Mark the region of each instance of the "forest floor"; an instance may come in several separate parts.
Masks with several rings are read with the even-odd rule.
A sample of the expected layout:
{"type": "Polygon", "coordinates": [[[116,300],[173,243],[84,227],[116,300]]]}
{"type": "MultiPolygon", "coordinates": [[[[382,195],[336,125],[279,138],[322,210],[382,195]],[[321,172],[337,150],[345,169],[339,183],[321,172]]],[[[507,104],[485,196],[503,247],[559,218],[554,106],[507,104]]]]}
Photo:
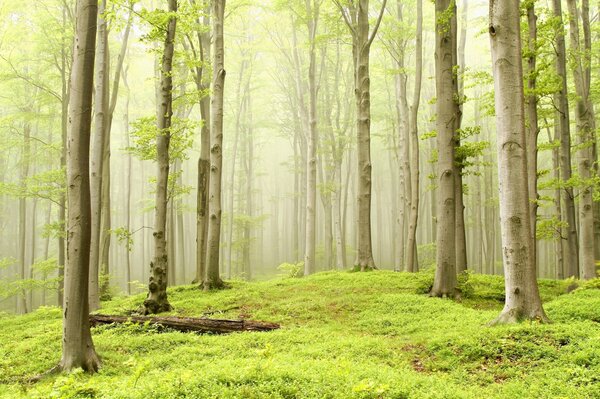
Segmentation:
{"type": "MultiPolygon", "coordinates": [[[[540,281],[542,297],[552,324],[526,323],[514,326],[486,327],[502,308],[503,282],[501,277],[472,275],[462,283],[463,299],[459,301],[431,298],[425,294],[432,281],[432,273],[410,274],[378,271],[365,273],[325,272],[306,278],[287,278],[255,283],[233,282],[230,289],[204,294],[191,285],[169,289],[169,297],[177,315],[201,316],[208,311],[213,318],[248,318],[282,323],[282,328],[273,332],[241,333],[218,335],[157,331],[153,328],[136,325],[104,326],[93,329],[93,338],[103,364],[99,374],[89,376],[79,372],[48,377],[35,384],[27,384],[26,380],[49,369],[59,361],[61,346],[61,316],[59,308],[44,308],[24,316],[0,315],[0,397],[63,398],[484,398],[600,398],[600,281],[596,280],[570,293],[566,290],[572,281],[540,281]]],[[[104,302],[102,314],[126,314],[141,305],[143,294],[104,302]]]]}

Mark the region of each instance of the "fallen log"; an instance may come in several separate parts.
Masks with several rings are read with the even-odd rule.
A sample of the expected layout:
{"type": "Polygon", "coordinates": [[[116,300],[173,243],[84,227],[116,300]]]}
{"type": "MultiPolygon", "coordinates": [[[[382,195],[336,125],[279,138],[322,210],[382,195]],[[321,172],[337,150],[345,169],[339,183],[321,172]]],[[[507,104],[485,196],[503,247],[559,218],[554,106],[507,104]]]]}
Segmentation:
{"type": "Polygon", "coordinates": [[[243,331],[269,331],[279,329],[280,325],[276,323],[248,320],[237,320],[215,319],[168,316],[163,317],[127,316],[117,316],[111,315],[91,314],[89,323],[93,326],[111,324],[133,323],[140,324],[147,323],[184,332],[195,332],[221,334],[243,331]]]}

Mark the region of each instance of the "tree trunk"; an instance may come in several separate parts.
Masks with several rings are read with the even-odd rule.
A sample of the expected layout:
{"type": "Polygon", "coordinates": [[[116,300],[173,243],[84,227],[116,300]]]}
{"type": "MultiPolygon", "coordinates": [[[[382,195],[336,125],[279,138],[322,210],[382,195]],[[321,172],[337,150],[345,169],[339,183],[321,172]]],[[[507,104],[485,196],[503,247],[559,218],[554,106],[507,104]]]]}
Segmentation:
{"type": "MultiPolygon", "coordinates": [[[[211,124],[210,117],[210,95],[204,93],[210,86],[210,78],[204,65],[210,57],[210,36],[209,32],[197,32],[198,46],[199,44],[199,56],[202,62],[202,66],[196,67],[194,75],[197,90],[201,96],[199,102],[202,124],[200,135],[201,135],[200,155],[198,161],[197,197],[196,226],[196,273],[195,282],[201,285],[205,279],[206,267],[206,259],[208,232],[208,190],[210,174],[210,128],[211,124]]],[[[204,1],[205,14],[203,23],[206,25],[210,22],[209,1],[204,1]]],[[[199,17],[195,22],[200,25],[199,17]]]]}
{"type": "Polygon", "coordinates": [[[498,163],[502,244],[505,278],[506,301],[504,309],[494,323],[512,323],[525,319],[547,321],[540,299],[536,278],[535,266],[532,255],[531,229],[529,214],[529,197],[527,173],[527,157],[522,62],[520,31],[520,17],[519,0],[490,0],[490,22],[489,26],[495,87],[495,105],[496,111],[498,163]]]}
{"type": "Polygon", "coordinates": [[[281,328],[278,323],[273,323],[249,320],[232,320],[168,316],[164,317],[117,316],[103,315],[89,315],[90,321],[94,326],[99,325],[128,323],[143,324],[149,324],[183,332],[195,332],[219,334],[229,333],[243,331],[269,331],[281,328]]]}
{"type": "MultiPolygon", "coordinates": [[[[558,119],[560,122],[556,127],[560,132],[561,141],[560,146],[560,161],[561,181],[565,182],[572,178],[571,155],[571,146],[567,79],[566,64],[566,50],[564,36],[561,0],[553,0],[553,13],[558,22],[559,30],[556,36],[556,72],[562,81],[561,90],[555,94],[555,98],[554,103],[556,104],[558,119]]],[[[562,191],[562,213],[565,218],[564,221],[567,225],[563,230],[561,235],[565,238],[563,241],[564,246],[563,248],[565,271],[565,277],[579,277],[578,236],[576,228],[575,209],[573,190],[571,187],[564,187],[562,191]]]]}
{"type": "Polygon", "coordinates": [[[222,213],[221,206],[222,157],[223,129],[223,101],[225,77],[226,73],[224,67],[224,40],[223,33],[225,0],[213,0],[211,7],[213,47],[213,76],[211,106],[211,137],[210,168],[208,208],[209,212],[208,239],[207,248],[206,273],[203,286],[205,290],[222,287],[223,283],[220,277],[219,270],[220,241],[221,229],[221,217],[222,213]]]}
{"type": "Polygon", "coordinates": [[[316,210],[317,202],[316,198],[317,186],[317,143],[318,139],[317,124],[317,96],[316,67],[316,38],[319,10],[319,4],[313,0],[306,0],[307,24],[309,39],[309,69],[308,73],[309,103],[308,123],[309,127],[307,140],[308,144],[307,153],[306,173],[307,177],[306,182],[306,226],[304,266],[304,275],[310,275],[316,271],[315,257],[316,243],[316,210]]]}
{"type": "Polygon", "coordinates": [[[357,217],[358,241],[357,267],[362,271],[376,268],[373,257],[372,242],[371,209],[372,175],[370,126],[371,122],[370,97],[370,79],[369,66],[370,48],[378,29],[386,4],[384,0],[379,19],[373,32],[369,33],[369,0],[359,0],[356,12],[356,21],[353,37],[353,47],[355,47],[355,91],[357,111],[357,124],[358,180],[357,195],[358,213],[357,217]]]}
{"type": "MultiPolygon", "coordinates": [[[[27,202],[25,196],[21,196],[19,199],[19,253],[20,275],[20,279],[23,280],[27,279],[26,266],[27,258],[26,260],[27,248],[26,244],[27,230],[27,202]]],[[[24,134],[24,138],[22,151],[19,180],[25,190],[26,180],[29,174],[29,165],[31,161],[31,142],[31,126],[29,122],[25,122],[23,130],[24,134]]],[[[25,289],[22,289],[18,300],[18,309],[19,313],[28,313],[29,311],[27,303],[27,293],[25,289]]]]}
{"type": "MultiPolygon", "coordinates": [[[[556,278],[560,280],[564,279],[564,272],[565,270],[563,262],[564,261],[563,254],[563,246],[562,239],[559,234],[559,238],[555,238],[555,251],[556,267],[555,274],[556,278]]],[[[560,178],[560,173],[559,148],[552,148],[552,155],[553,177],[558,182],[560,178]]],[[[554,198],[555,214],[558,221],[562,221],[561,204],[561,190],[558,186],[554,191],[554,198]]],[[[547,128],[548,138],[548,142],[560,141],[559,133],[559,129],[555,129],[555,136],[553,138],[549,128],[547,128]]],[[[554,116],[559,116],[556,112],[554,116]]],[[[548,122],[544,123],[548,126],[548,122]]]]}
{"type": "Polygon", "coordinates": [[[416,233],[417,233],[420,195],[420,181],[419,183],[420,171],[418,125],[418,113],[420,102],[423,63],[422,54],[422,25],[423,19],[422,0],[417,0],[417,19],[415,53],[415,77],[414,90],[412,102],[410,109],[409,130],[410,159],[411,167],[411,196],[409,222],[408,227],[406,269],[409,273],[418,271],[418,263],[416,233]]]}
{"type": "Polygon", "coordinates": [[[106,0],[102,0],[99,4],[98,14],[97,43],[97,53],[95,71],[94,132],[91,150],[92,155],[91,164],[90,185],[92,226],[91,231],[89,287],[89,310],[94,311],[100,307],[100,285],[99,281],[100,269],[100,257],[102,213],[102,199],[104,148],[106,140],[107,126],[108,100],[108,34],[107,25],[104,15],[106,7],[106,0]]]}
{"type": "MultiPolygon", "coordinates": [[[[577,98],[576,112],[577,134],[579,138],[578,167],[579,175],[582,180],[580,189],[579,214],[580,252],[582,278],[588,280],[596,277],[594,253],[594,223],[592,189],[592,165],[594,161],[592,157],[592,150],[593,132],[595,128],[595,117],[590,96],[589,67],[591,60],[589,55],[582,56],[582,51],[580,43],[579,20],[579,12],[576,1],[568,0],[570,31],[570,44],[574,66],[572,70],[577,98]]],[[[583,0],[581,13],[584,29],[585,51],[591,51],[591,44],[587,45],[590,40],[589,15],[589,5],[587,0],[583,0]]]]}
{"type": "MultiPolygon", "coordinates": [[[[144,304],[144,314],[157,313],[171,310],[171,306],[167,298],[167,284],[168,258],[166,238],[167,207],[168,203],[169,149],[171,135],[172,101],[173,82],[172,75],[172,69],[174,50],[174,44],[177,20],[175,16],[171,15],[168,20],[162,58],[160,85],[160,96],[157,100],[159,104],[158,108],[157,121],[158,134],[156,140],[158,166],[155,201],[154,254],[154,260],[150,264],[149,292],[144,304]]],[[[177,13],[177,0],[168,0],[169,12],[177,13]]]]}
{"type": "MultiPolygon", "coordinates": [[[[462,21],[460,42],[458,42],[457,33],[458,31],[456,18],[450,22],[454,25],[452,29],[452,40],[457,44],[453,46],[453,52],[454,64],[457,65],[457,99],[455,102],[456,113],[455,124],[456,122],[455,131],[456,149],[460,148],[461,142],[460,134],[462,125],[464,88],[465,54],[466,36],[466,23],[468,7],[468,1],[464,0],[462,6],[462,21]]],[[[455,161],[455,223],[456,235],[455,239],[456,251],[456,269],[457,273],[461,273],[467,270],[468,265],[466,241],[465,220],[464,215],[465,211],[463,191],[463,166],[465,159],[458,157],[455,161]]]]}
{"type": "MultiPolygon", "coordinates": [[[[133,182],[132,175],[132,156],[130,152],[127,153],[126,170],[127,175],[126,200],[125,210],[126,230],[131,233],[131,210],[132,190],[131,190],[133,182]]],[[[122,69],[123,82],[126,89],[126,97],[124,109],[123,122],[125,134],[125,145],[127,149],[130,145],[129,128],[129,113],[130,99],[131,95],[127,79],[127,68],[122,69]]],[[[132,270],[131,259],[132,255],[131,253],[132,249],[127,246],[126,265],[127,294],[131,295],[132,270]]]]}
{"type": "Polygon", "coordinates": [[[65,296],[63,316],[63,340],[62,357],[59,367],[66,371],[80,367],[89,372],[96,372],[100,363],[92,341],[89,322],[88,286],[91,231],[91,221],[89,175],[89,153],[94,66],[98,2],[94,0],[78,0],[73,62],[69,97],[70,101],[68,136],[67,171],[68,220],[66,224],[68,231],[67,238],[68,261],[65,279],[65,296]]]}
{"type": "Polygon", "coordinates": [[[536,233],[538,202],[537,179],[537,158],[538,154],[537,143],[539,133],[537,105],[538,101],[536,91],[536,75],[537,31],[537,17],[535,13],[534,2],[529,2],[527,6],[528,32],[528,63],[527,78],[528,82],[527,109],[527,114],[528,126],[526,139],[527,157],[527,175],[529,199],[529,214],[531,230],[531,255],[533,265],[537,268],[537,244],[536,233]]]}
{"type": "Polygon", "coordinates": [[[242,253],[243,271],[243,275],[246,280],[252,280],[251,255],[252,243],[253,239],[252,234],[252,228],[254,208],[253,181],[254,165],[253,167],[254,160],[253,119],[249,80],[246,87],[246,93],[249,93],[246,97],[247,104],[245,117],[247,118],[245,125],[246,138],[245,159],[246,185],[246,190],[245,194],[246,202],[246,207],[245,212],[247,220],[244,224],[243,234],[244,238],[244,244],[242,253]]]}
{"type": "Polygon", "coordinates": [[[454,296],[456,292],[456,255],[455,244],[456,225],[455,198],[456,170],[454,166],[455,158],[455,146],[456,104],[457,86],[454,59],[455,34],[456,24],[456,10],[455,3],[450,0],[436,0],[436,88],[437,98],[436,102],[437,114],[436,125],[437,129],[438,167],[437,177],[438,181],[437,250],[436,260],[437,264],[436,273],[431,295],[436,296],[454,296]]]}

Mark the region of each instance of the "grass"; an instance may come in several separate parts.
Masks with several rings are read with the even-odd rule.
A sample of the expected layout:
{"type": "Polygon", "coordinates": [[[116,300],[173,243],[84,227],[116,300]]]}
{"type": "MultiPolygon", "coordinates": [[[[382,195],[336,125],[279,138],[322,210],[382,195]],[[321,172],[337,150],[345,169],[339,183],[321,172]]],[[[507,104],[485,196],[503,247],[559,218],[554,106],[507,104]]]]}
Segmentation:
{"type": "MultiPolygon", "coordinates": [[[[547,325],[528,323],[516,326],[486,327],[502,308],[503,282],[500,277],[472,275],[463,285],[463,299],[459,302],[424,296],[432,280],[431,273],[408,274],[379,271],[366,273],[327,272],[300,279],[281,279],[255,283],[233,282],[230,290],[204,293],[191,286],[175,287],[168,292],[176,314],[194,316],[221,310],[210,317],[223,318],[245,317],[282,323],[282,330],[265,333],[240,333],[220,336],[158,331],[137,325],[105,326],[93,329],[94,342],[103,362],[102,370],[94,376],[77,373],[48,377],[33,386],[23,383],[26,379],[50,368],[59,360],[61,340],[60,309],[44,308],[24,316],[0,315],[0,397],[59,398],[576,398],[598,398],[600,393],[600,284],[591,283],[567,295],[568,281],[540,281],[541,291],[548,314],[555,323],[547,325]]],[[[142,302],[142,295],[105,302],[101,313],[126,314],[142,302]]]]}

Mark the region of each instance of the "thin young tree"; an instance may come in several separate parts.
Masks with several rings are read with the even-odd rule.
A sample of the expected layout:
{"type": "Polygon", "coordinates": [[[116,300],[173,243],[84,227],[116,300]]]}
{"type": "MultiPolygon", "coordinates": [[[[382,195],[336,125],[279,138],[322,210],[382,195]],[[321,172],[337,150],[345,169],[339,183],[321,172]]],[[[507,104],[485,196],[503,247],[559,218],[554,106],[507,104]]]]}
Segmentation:
{"type": "Polygon", "coordinates": [[[529,192],[527,178],[527,142],[526,138],[523,77],[520,29],[520,15],[519,0],[490,0],[489,28],[495,89],[495,100],[497,135],[498,170],[500,195],[500,212],[503,258],[505,274],[505,290],[506,296],[504,309],[493,324],[514,323],[525,319],[547,321],[542,305],[537,284],[533,252],[535,248],[532,240],[529,213],[529,192]]]}
{"type": "Polygon", "coordinates": [[[538,104],[538,97],[536,93],[537,81],[537,73],[536,69],[537,57],[537,16],[535,10],[535,0],[531,0],[524,5],[526,5],[528,26],[527,55],[528,66],[527,71],[528,92],[527,97],[527,118],[528,124],[526,145],[527,143],[527,167],[529,198],[529,216],[531,228],[531,233],[533,249],[532,251],[533,263],[537,268],[537,245],[536,238],[538,201],[537,178],[537,163],[538,149],[537,142],[539,133],[538,114],[537,110],[538,104]]]}
{"type": "Polygon", "coordinates": [[[415,46],[415,77],[412,102],[410,107],[409,122],[409,149],[411,169],[411,189],[408,230],[406,260],[406,270],[409,272],[414,272],[418,270],[418,260],[416,246],[416,236],[418,223],[419,203],[420,197],[419,174],[419,148],[418,125],[418,114],[420,103],[423,62],[422,48],[423,24],[423,17],[422,0],[417,0],[417,5],[416,16],[417,20],[415,46]]]}
{"type": "Polygon", "coordinates": [[[173,81],[172,77],[176,24],[177,0],[168,0],[168,6],[169,16],[166,29],[160,74],[160,86],[157,122],[158,133],[156,138],[157,160],[158,165],[155,201],[154,251],[154,258],[150,265],[149,292],[144,304],[143,312],[149,315],[171,310],[171,306],[167,297],[167,284],[168,258],[166,238],[166,230],[168,195],[169,157],[169,150],[171,135],[171,120],[173,112],[172,103],[173,81]]]}
{"type": "Polygon", "coordinates": [[[89,302],[90,310],[94,311],[100,307],[100,285],[99,281],[100,271],[100,239],[101,235],[103,171],[104,151],[107,129],[108,98],[109,94],[108,89],[108,33],[107,22],[104,17],[106,6],[106,0],[99,2],[97,32],[97,44],[95,66],[94,132],[92,140],[90,174],[92,228],[91,229],[90,260],[89,287],[89,302]]]}
{"type": "Polygon", "coordinates": [[[223,110],[225,77],[226,73],[224,66],[224,13],[226,0],[213,0],[211,7],[211,19],[213,44],[213,75],[211,105],[211,136],[210,167],[208,210],[209,215],[206,269],[203,285],[205,290],[223,287],[219,272],[221,223],[222,210],[221,197],[223,134],[223,110]]]}
{"type": "Polygon", "coordinates": [[[67,194],[69,206],[67,213],[67,260],[65,276],[65,297],[63,311],[63,339],[62,358],[58,367],[63,370],[68,371],[79,367],[89,372],[95,372],[99,367],[100,362],[95,350],[91,335],[89,320],[88,287],[91,231],[90,187],[89,182],[89,158],[91,123],[91,113],[98,7],[98,0],[77,0],[76,26],[69,98],[70,107],[69,112],[67,166],[67,194]]]}
{"type": "Polygon", "coordinates": [[[371,46],[375,38],[386,8],[387,0],[382,3],[378,18],[372,31],[369,26],[369,0],[353,0],[342,3],[338,0],[333,0],[340,10],[352,36],[352,43],[354,67],[354,78],[356,109],[357,149],[358,158],[357,167],[358,176],[357,199],[357,244],[358,248],[355,266],[363,271],[377,268],[373,259],[372,241],[371,210],[372,174],[370,132],[371,119],[370,96],[370,78],[369,67],[371,46]]]}
{"type": "Polygon", "coordinates": [[[591,279],[596,277],[594,253],[595,253],[594,226],[594,210],[592,194],[592,177],[594,160],[592,154],[595,126],[595,118],[593,104],[590,97],[591,81],[591,42],[589,8],[589,0],[583,0],[580,11],[575,0],[567,0],[569,14],[570,36],[570,47],[573,66],[572,70],[577,97],[576,104],[576,113],[577,134],[579,138],[578,165],[578,171],[583,185],[580,189],[579,208],[579,226],[581,273],[583,279],[591,279]],[[581,15],[584,34],[584,49],[580,43],[581,39],[579,19],[581,15]]]}
{"type": "MultiPolygon", "coordinates": [[[[553,13],[558,22],[558,29],[555,41],[556,60],[555,65],[557,74],[561,79],[560,90],[554,95],[558,122],[555,127],[560,138],[560,173],[562,182],[568,182],[572,177],[571,154],[571,144],[569,112],[566,51],[561,0],[553,0],[553,13]]],[[[561,192],[562,201],[562,214],[567,225],[562,230],[561,234],[564,238],[563,242],[564,270],[562,274],[564,277],[579,276],[578,271],[579,258],[578,253],[578,236],[576,226],[574,194],[571,186],[566,183],[561,192]]]]}
{"type": "Polygon", "coordinates": [[[456,260],[455,237],[456,232],[455,223],[456,218],[455,205],[456,185],[455,150],[455,132],[457,113],[457,76],[455,72],[456,34],[456,3],[452,0],[436,0],[435,6],[436,16],[436,53],[435,57],[436,79],[436,102],[437,116],[436,123],[437,135],[438,157],[437,177],[438,181],[437,210],[437,252],[436,257],[437,265],[433,288],[431,292],[431,296],[454,296],[456,292],[456,260]]]}
{"type": "Polygon", "coordinates": [[[317,84],[316,38],[319,18],[320,1],[312,0],[305,0],[306,22],[308,30],[309,42],[309,61],[308,78],[309,100],[308,124],[309,128],[307,140],[307,148],[308,152],[307,156],[306,205],[306,226],[304,266],[304,274],[309,275],[316,271],[315,259],[316,243],[316,208],[317,204],[316,200],[317,184],[317,145],[318,139],[317,122],[317,93],[318,89],[317,84]]]}

